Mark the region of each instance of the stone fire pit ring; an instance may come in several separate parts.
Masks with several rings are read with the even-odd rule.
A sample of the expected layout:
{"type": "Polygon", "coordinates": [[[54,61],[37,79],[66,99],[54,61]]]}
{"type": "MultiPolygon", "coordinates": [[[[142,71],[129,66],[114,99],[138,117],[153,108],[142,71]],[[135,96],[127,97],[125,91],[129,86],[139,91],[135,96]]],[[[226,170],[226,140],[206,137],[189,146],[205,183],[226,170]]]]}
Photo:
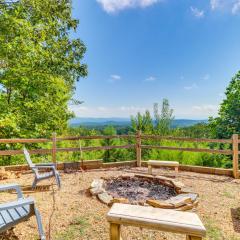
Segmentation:
{"type": "Polygon", "coordinates": [[[121,203],[142,205],[147,206],[151,206],[159,208],[172,209],[183,211],[195,209],[198,204],[198,194],[190,191],[186,191],[182,182],[176,181],[172,179],[161,176],[157,176],[138,174],[132,176],[128,175],[123,175],[116,177],[102,178],[98,179],[94,179],[89,189],[92,196],[96,196],[101,202],[110,206],[114,203],[121,203]]]}

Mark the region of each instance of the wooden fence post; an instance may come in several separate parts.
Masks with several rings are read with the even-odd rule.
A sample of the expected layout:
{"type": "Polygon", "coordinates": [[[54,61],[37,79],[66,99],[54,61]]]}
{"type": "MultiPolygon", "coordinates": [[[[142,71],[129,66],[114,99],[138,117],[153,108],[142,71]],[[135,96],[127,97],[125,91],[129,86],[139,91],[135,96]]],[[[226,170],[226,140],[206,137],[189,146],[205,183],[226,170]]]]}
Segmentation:
{"type": "Polygon", "coordinates": [[[136,138],[136,153],[137,163],[137,167],[141,167],[141,131],[137,131],[136,138]]]}
{"type": "Polygon", "coordinates": [[[238,173],[239,167],[239,149],[238,144],[239,146],[238,134],[233,134],[232,137],[232,143],[233,159],[233,174],[234,178],[239,178],[239,171],[238,173]]]}
{"type": "Polygon", "coordinates": [[[56,134],[55,131],[52,135],[52,162],[55,163],[56,163],[56,158],[57,144],[56,138],[56,134]]]}

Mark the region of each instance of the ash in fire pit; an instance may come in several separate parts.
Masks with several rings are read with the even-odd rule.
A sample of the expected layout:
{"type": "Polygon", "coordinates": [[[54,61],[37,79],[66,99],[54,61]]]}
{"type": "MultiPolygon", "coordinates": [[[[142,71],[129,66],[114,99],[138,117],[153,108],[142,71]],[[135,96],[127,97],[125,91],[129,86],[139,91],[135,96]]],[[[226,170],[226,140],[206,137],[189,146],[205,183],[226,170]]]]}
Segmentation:
{"type": "Polygon", "coordinates": [[[105,183],[105,188],[108,193],[114,198],[125,198],[129,200],[129,202],[135,204],[139,202],[144,202],[148,199],[161,200],[166,200],[172,197],[177,195],[177,194],[174,188],[169,186],[164,185],[160,183],[158,179],[151,179],[151,181],[147,179],[135,177],[119,177],[119,178],[107,180],[105,183]]]}
{"type": "Polygon", "coordinates": [[[140,174],[136,174],[133,176],[122,176],[110,178],[100,179],[96,179],[91,183],[90,191],[93,196],[97,196],[100,201],[108,205],[110,205],[116,202],[131,204],[148,205],[155,207],[162,208],[166,208],[180,210],[188,210],[192,209],[196,207],[198,203],[198,194],[192,192],[184,191],[183,189],[184,185],[180,182],[176,181],[172,179],[161,176],[144,175],[140,174]]]}

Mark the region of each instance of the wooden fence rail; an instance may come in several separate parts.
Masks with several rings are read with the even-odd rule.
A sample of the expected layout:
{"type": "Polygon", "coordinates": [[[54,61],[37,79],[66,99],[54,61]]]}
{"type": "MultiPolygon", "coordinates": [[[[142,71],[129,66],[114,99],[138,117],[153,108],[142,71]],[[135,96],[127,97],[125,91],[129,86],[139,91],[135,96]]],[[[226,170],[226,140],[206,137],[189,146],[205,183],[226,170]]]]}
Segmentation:
{"type": "MultiPolygon", "coordinates": [[[[82,151],[111,150],[110,149],[136,149],[136,154],[137,166],[141,166],[142,161],[141,157],[141,153],[142,149],[150,149],[171,150],[178,151],[199,152],[203,152],[207,153],[216,154],[232,155],[233,165],[232,173],[235,178],[239,178],[239,153],[240,155],[239,146],[240,141],[238,134],[233,134],[232,139],[211,139],[203,138],[199,139],[197,138],[175,137],[164,136],[150,135],[142,135],[139,130],[136,135],[120,135],[104,136],[100,135],[94,136],[77,136],[57,137],[55,133],[53,134],[52,138],[26,139],[0,139],[0,144],[18,143],[22,144],[33,143],[43,143],[52,142],[52,149],[36,149],[30,150],[30,154],[52,154],[53,162],[57,162],[57,152],[80,152],[80,147],[74,147],[58,148],[56,143],[63,141],[89,140],[100,139],[112,139],[116,138],[123,139],[135,139],[135,144],[131,144],[114,146],[95,146],[81,147],[81,152],[82,151]],[[148,145],[142,144],[142,140],[148,140],[146,139],[157,140],[178,141],[182,142],[187,141],[187,142],[202,143],[214,143],[231,144],[232,149],[218,149],[196,148],[175,147],[158,145],[148,145]]],[[[18,155],[23,153],[22,150],[0,150],[0,156],[5,156],[18,155]]]]}
{"type": "Polygon", "coordinates": [[[221,143],[227,143],[231,144],[232,142],[232,140],[230,139],[216,139],[200,138],[195,138],[179,137],[168,137],[153,135],[141,135],[141,138],[144,139],[150,139],[165,140],[176,141],[180,141],[197,142],[204,142],[221,143]]]}
{"type": "Polygon", "coordinates": [[[38,138],[40,139],[0,139],[0,144],[17,143],[41,143],[48,142],[52,142],[52,139],[45,139],[47,138],[42,139],[38,138]]]}
{"type": "Polygon", "coordinates": [[[141,145],[141,148],[144,149],[154,149],[171,150],[183,151],[194,152],[198,152],[213,153],[217,154],[232,155],[233,153],[233,151],[231,150],[217,150],[213,149],[193,148],[174,147],[163,146],[147,145],[141,145]]]}

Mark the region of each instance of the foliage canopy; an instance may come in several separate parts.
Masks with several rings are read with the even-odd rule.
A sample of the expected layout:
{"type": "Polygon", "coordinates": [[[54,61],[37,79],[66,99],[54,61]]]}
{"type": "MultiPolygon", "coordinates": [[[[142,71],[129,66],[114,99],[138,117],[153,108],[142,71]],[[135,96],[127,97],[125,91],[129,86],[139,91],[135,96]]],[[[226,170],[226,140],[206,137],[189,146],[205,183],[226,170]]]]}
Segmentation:
{"type": "Polygon", "coordinates": [[[4,4],[4,0],[0,0],[0,110],[0,138],[15,137],[36,137],[47,136],[53,131],[60,133],[67,127],[67,120],[72,117],[72,113],[68,109],[68,104],[71,99],[75,89],[75,84],[78,79],[87,75],[87,66],[80,62],[84,55],[86,48],[80,39],[71,39],[70,34],[78,27],[78,20],[72,18],[71,11],[71,0],[23,0],[10,4],[4,4]]]}
{"type": "Polygon", "coordinates": [[[173,115],[173,109],[170,108],[170,105],[168,99],[163,99],[162,102],[160,112],[159,109],[160,108],[158,103],[154,103],[153,108],[154,114],[154,118],[153,120],[150,113],[148,109],[142,114],[138,112],[136,116],[131,116],[131,122],[132,130],[135,132],[141,130],[143,133],[148,134],[166,135],[170,133],[171,125],[174,118],[173,115]]]}
{"type": "Polygon", "coordinates": [[[232,134],[240,134],[240,70],[232,79],[229,85],[226,90],[225,95],[226,93],[226,99],[224,99],[220,106],[220,109],[218,115],[220,115],[216,118],[210,118],[210,129],[212,130],[214,137],[221,138],[231,138],[232,134]]]}

